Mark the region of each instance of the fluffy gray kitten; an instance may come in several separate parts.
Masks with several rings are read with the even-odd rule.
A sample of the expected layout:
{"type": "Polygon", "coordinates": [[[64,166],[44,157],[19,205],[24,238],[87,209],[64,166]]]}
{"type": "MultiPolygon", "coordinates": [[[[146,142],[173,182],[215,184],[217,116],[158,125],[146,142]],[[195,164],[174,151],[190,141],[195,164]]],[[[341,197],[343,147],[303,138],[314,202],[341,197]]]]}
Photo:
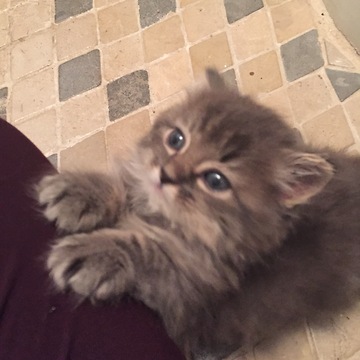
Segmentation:
{"type": "Polygon", "coordinates": [[[253,344],[277,330],[294,325],[304,317],[313,317],[346,307],[358,292],[360,284],[360,159],[327,149],[313,148],[295,140],[293,131],[272,111],[226,87],[217,72],[208,70],[209,86],[189,95],[187,101],[163,113],[139,144],[131,160],[119,163],[115,175],[81,172],[69,172],[44,177],[37,187],[38,199],[48,220],[55,221],[58,229],[67,235],[56,240],[48,256],[47,264],[51,277],[60,290],[70,289],[81,297],[95,302],[120,298],[126,293],[140,300],[160,314],[169,334],[187,354],[200,351],[220,351],[253,344]]]}

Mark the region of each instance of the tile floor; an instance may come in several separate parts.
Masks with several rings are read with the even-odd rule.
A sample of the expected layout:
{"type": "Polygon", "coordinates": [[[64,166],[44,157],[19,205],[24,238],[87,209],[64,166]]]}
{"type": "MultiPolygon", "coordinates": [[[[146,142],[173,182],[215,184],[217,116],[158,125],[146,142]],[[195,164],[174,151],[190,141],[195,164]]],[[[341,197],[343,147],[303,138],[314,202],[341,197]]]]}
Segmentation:
{"type": "MultiPolygon", "coordinates": [[[[60,170],[83,167],[106,169],[111,156],[118,152],[125,153],[150,126],[158,112],[180,99],[183,95],[183,89],[201,77],[206,66],[215,66],[224,73],[227,82],[244,93],[254,95],[261,102],[278,110],[291,125],[297,128],[307,141],[342,148],[353,153],[360,153],[360,58],[342,35],[337,31],[320,0],[37,0],[0,0],[0,116],[5,117],[31,139],[60,170]]],[[[357,309],[335,316],[321,331],[312,326],[310,321],[298,333],[290,335],[279,344],[264,344],[253,353],[245,355],[235,354],[231,359],[264,360],[296,359],[313,360],[360,360],[360,343],[359,336],[360,304],[357,309]]]]}

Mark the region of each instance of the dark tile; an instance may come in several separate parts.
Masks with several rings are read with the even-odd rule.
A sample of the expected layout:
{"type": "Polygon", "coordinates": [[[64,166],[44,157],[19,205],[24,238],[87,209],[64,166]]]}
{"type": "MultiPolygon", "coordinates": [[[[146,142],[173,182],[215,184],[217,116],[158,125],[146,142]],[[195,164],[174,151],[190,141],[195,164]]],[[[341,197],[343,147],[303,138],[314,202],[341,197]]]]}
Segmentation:
{"type": "Polygon", "coordinates": [[[235,73],[234,69],[230,69],[225,72],[221,74],[227,86],[228,86],[231,88],[237,88],[237,82],[235,73]]]}
{"type": "Polygon", "coordinates": [[[58,23],[72,16],[74,16],[80,14],[89,10],[93,7],[93,1],[91,0],[55,0],[55,22],[58,23]]]}
{"type": "Polygon", "coordinates": [[[289,81],[293,81],[307,74],[308,74],[324,65],[324,61],[322,55],[320,45],[318,39],[318,34],[317,30],[312,30],[286,43],[281,46],[281,54],[287,78],[289,81]]]}
{"type": "Polygon", "coordinates": [[[109,116],[111,122],[129,113],[149,104],[150,100],[150,95],[148,81],[148,73],[144,70],[139,70],[122,77],[112,82],[107,85],[107,94],[109,106],[109,116]]]}
{"type": "Polygon", "coordinates": [[[55,169],[58,169],[58,156],[57,154],[53,154],[51,155],[47,158],[51,164],[52,164],[55,169]]]}
{"type": "Polygon", "coordinates": [[[7,115],[6,110],[7,99],[8,93],[8,88],[6,87],[0,89],[0,118],[6,120],[7,115]]]}
{"type": "Polygon", "coordinates": [[[360,89],[360,74],[358,73],[347,72],[338,70],[326,69],[327,75],[340,101],[344,101],[346,99],[355,92],[360,89]]]}
{"type": "Polygon", "coordinates": [[[66,100],[76,95],[101,85],[101,76],[100,53],[97,49],[86,54],[70,60],[64,63],[59,66],[59,97],[60,101],[66,100]]]}
{"type": "Polygon", "coordinates": [[[174,12],[176,11],[176,0],[138,0],[140,16],[140,23],[142,28],[152,25],[158,21],[171,11],[174,12]]]}
{"type": "Polygon", "coordinates": [[[264,7],[262,0],[224,0],[224,3],[226,11],[227,19],[230,24],[264,7]]]}

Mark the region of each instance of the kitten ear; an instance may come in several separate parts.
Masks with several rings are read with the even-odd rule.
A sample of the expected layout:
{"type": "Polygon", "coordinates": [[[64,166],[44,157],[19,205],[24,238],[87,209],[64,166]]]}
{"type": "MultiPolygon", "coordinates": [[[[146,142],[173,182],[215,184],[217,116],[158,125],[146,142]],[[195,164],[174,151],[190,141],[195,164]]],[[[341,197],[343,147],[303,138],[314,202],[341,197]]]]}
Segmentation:
{"type": "Polygon", "coordinates": [[[206,77],[208,84],[211,89],[217,90],[226,88],[226,85],[224,80],[218,71],[214,68],[207,68],[206,71],[206,77]]]}
{"type": "Polygon", "coordinates": [[[322,157],[318,155],[309,153],[292,153],[287,155],[285,163],[285,167],[278,171],[278,184],[280,187],[280,200],[286,207],[290,208],[294,206],[305,202],[321,191],[330,180],[334,173],[334,169],[332,165],[322,157]]]}

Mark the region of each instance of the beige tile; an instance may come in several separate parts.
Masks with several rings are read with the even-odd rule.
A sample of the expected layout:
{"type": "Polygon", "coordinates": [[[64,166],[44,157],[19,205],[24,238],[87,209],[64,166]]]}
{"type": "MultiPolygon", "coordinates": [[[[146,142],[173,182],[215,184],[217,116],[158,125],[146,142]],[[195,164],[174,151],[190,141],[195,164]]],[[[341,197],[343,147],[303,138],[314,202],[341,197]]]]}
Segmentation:
{"type": "Polygon", "coordinates": [[[184,46],[184,40],[183,35],[181,29],[181,23],[179,15],[175,15],[148,28],[147,28],[142,32],[145,56],[145,61],[150,62],[162,56],[162,55],[170,53],[184,46]]]}
{"type": "Polygon", "coordinates": [[[194,76],[196,77],[200,76],[204,71],[206,67],[215,67],[221,71],[232,65],[232,59],[230,51],[227,37],[225,32],[223,32],[189,48],[194,76]]]}
{"type": "Polygon", "coordinates": [[[97,27],[95,15],[91,13],[88,13],[80,17],[72,18],[57,25],[55,29],[57,58],[61,61],[67,57],[72,57],[77,54],[82,53],[86,49],[92,48],[97,45],[97,27]]]}
{"type": "Polygon", "coordinates": [[[43,32],[35,34],[24,39],[25,41],[17,42],[12,49],[11,54],[11,74],[13,79],[17,79],[33,72],[41,69],[49,65],[53,62],[53,39],[52,32],[48,31],[43,31],[43,32]]]}
{"type": "Polygon", "coordinates": [[[269,20],[265,10],[263,9],[252,14],[239,21],[237,21],[231,29],[231,34],[234,46],[235,53],[238,60],[244,60],[252,56],[271,49],[274,47],[271,34],[271,29],[269,20]]]}
{"type": "Polygon", "coordinates": [[[43,0],[39,1],[30,1],[20,4],[11,10],[11,14],[10,12],[11,33],[12,41],[29,35],[37,31],[47,27],[51,27],[52,16],[51,9],[53,0],[43,0]]]}
{"type": "Polygon", "coordinates": [[[182,50],[155,64],[150,66],[148,69],[150,90],[152,95],[151,98],[156,101],[159,101],[181,90],[186,86],[192,83],[191,68],[190,62],[186,51],[182,50]]]}
{"type": "Polygon", "coordinates": [[[277,7],[271,9],[271,13],[275,29],[276,36],[279,43],[281,43],[314,27],[314,23],[310,6],[309,6],[307,1],[303,0],[292,0],[277,7]]]}
{"type": "Polygon", "coordinates": [[[100,38],[101,42],[106,43],[119,39],[125,36],[135,32],[139,30],[137,15],[138,15],[138,11],[137,2],[134,0],[126,0],[116,4],[103,9],[98,11],[98,18],[100,38]]]}
{"type": "Polygon", "coordinates": [[[239,68],[243,86],[242,91],[247,94],[258,94],[270,92],[282,86],[282,81],[277,55],[275,51],[270,51],[251,60],[243,64],[239,68]]]}
{"type": "Polygon", "coordinates": [[[54,74],[54,70],[50,68],[37,73],[27,78],[14,83],[10,99],[12,119],[13,121],[42,109],[55,103],[56,96],[55,93],[54,74]]]}
{"type": "Polygon", "coordinates": [[[338,149],[343,149],[353,144],[354,140],[346,120],[342,107],[338,105],[327,111],[306,122],[303,127],[307,140],[314,144],[322,146],[329,146],[338,149]]]}
{"type": "Polygon", "coordinates": [[[270,6],[276,6],[281,4],[289,0],[265,0],[265,3],[270,6]]]}
{"type": "Polygon", "coordinates": [[[105,141],[105,136],[104,131],[100,131],[77,144],[60,152],[60,166],[61,170],[75,170],[80,169],[93,170],[97,170],[102,171],[107,170],[107,159],[105,141]]]}
{"type": "Polygon", "coordinates": [[[150,110],[150,119],[152,123],[157,119],[159,115],[171,107],[181,102],[185,99],[186,99],[186,92],[187,91],[183,90],[181,91],[176,93],[168,97],[164,100],[153,105],[150,110]]]}
{"type": "Polygon", "coordinates": [[[148,110],[145,110],[138,113],[122,119],[114,124],[107,127],[106,132],[106,140],[109,154],[111,158],[115,158],[120,155],[120,156],[125,157],[134,149],[138,141],[149,131],[151,127],[149,115],[148,110]]]}
{"type": "Polygon", "coordinates": [[[10,80],[10,47],[8,46],[0,49],[0,87],[2,87],[2,85],[10,80]]]}
{"type": "Polygon", "coordinates": [[[39,115],[37,115],[17,125],[17,128],[31,140],[44,154],[56,151],[57,145],[56,117],[56,113],[55,109],[51,109],[39,115]]]}
{"type": "Polygon", "coordinates": [[[255,348],[255,358],[259,360],[317,360],[316,353],[312,349],[308,341],[307,335],[305,329],[299,329],[296,331],[290,331],[285,335],[281,338],[281,342],[274,339],[274,341],[265,341],[255,348]]]}
{"type": "Polygon", "coordinates": [[[96,90],[85,93],[85,94],[71,99],[62,104],[59,111],[59,115],[61,126],[61,140],[62,144],[66,144],[70,140],[79,136],[83,136],[106,125],[107,113],[107,106],[105,94],[105,90],[102,88],[97,88],[96,90]]]}
{"type": "Polygon", "coordinates": [[[225,20],[223,16],[223,3],[218,0],[203,0],[198,2],[191,6],[186,7],[183,12],[183,20],[187,35],[188,41],[194,42],[210,34],[219,30],[223,29],[225,25],[225,20]]]}
{"type": "Polygon", "coordinates": [[[184,7],[190,5],[199,1],[200,0],[180,0],[180,7],[184,7]]]}
{"type": "Polygon", "coordinates": [[[0,0],[0,11],[6,10],[9,6],[8,1],[9,0],[0,0]]]}
{"type": "Polygon", "coordinates": [[[356,93],[347,100],[344,104],[345,109],[347,113],[359,136],[360,138],[360,91],[356,93]]]}
{"type": "Polygon", "coordinates": [[[288,92],[295,119],[297,123],[301,123],[328,109],[334,105],[334,101],[331,95],[330,89],[323,79],[322,74],[314,74],[307,78],[296,82],[290,85],[288,89],[288,92]]]}
{"type": "Polygon", "coordinates": [[[109,81],[124,75],[134,70],[142,65],[144,61],[142,43],[140,34],[134,34],[102,48],[103,68],[103,75],[105,79],[109,81]]]}
{"type": "Polygon", "coordinates": [[[5,45],[9,42],[9,21],[8,12],[6,11],[0,13],[0,47],[1,47],[5,45]]]}
{"type": "Polygon", "coordinates": [[[292,126],[294,125],[294,118],[292,112],[288,95],[285,88],[281,88],[273,92],[272,92],[258,100],[260,103],[276,111],[283,119],[288,124],[292,126]]]}

